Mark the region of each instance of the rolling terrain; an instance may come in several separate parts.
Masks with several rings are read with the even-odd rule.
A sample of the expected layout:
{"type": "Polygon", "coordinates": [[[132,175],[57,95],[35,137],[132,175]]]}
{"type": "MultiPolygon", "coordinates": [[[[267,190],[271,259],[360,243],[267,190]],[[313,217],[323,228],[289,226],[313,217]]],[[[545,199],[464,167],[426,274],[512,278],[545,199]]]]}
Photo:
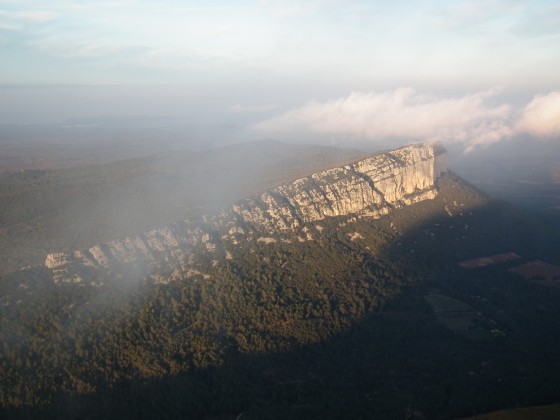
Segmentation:
{"type": "MultiPolygon", "coordinates": [[[[538,259],[553,265],[560,264],[557,227],[526,211],[485,194],[451,172],[434,171],[430,183],[420,188],[411,184],[415,194],[433,191],[426,199],[406,202],[397,194],[385,213],[374,212],[383,203],[377,199],[335,214],[331,200],[312,201],[320,217],[300,218],[296,229],[266,229],[231,240],[201,241],[184,267],[164,258],[160,264],[146,266],[142,260],[127,264],[116,260],[104,268],[82,266],[79,274],[96,278],[93,282],[56,281],[52,268],[36,265],[4,275],[0,284],[1,359],[0,402],[5,417],[134,418],[309,418],[444,418],[464,417],[502,408],[558,402],[556,391],[560,386],[560,364],[557,351],[560,343],[560,279],[517,275],[515,269],[538,259]]],[[[311,153],[321,157],[305,171],[301,151],[278,145],[293,166],[287,174],[276,150],[268,160],[279,164],[256,181],[248,168],[245,178],[255,183],[235,190],[244,194],[218,203],[210,199],[189,217],[196,218],[220,208],[233,208],[291,183],[299,177],[314,179],[313,174],[324,173],[320,190],[334,186],[333,171],[353,187],[364,180],[343,169],[368,159],[351,151],[343,157],[318,148],[311,153]]],[[[127,227],[108,239],[101,235],[89,243],[72,243],[59,250],[71,251],[143,231],[127,227]]],[[[371,184],[371,189],[389,197],[379,183],[397,179],[393,168],[371,184]]],[[[401,168],[416,167],[407,178],[420,180],[425,167],[416,165],[416,158],[401,168]]],[[[349,198],[354,206],[360,194],[345,197],[338,192],[335,202],[342,205],[349,198]]],[[[222,172],[234,159],[234,148],[223,156],[222,172]]],[[[178,220],[172,212],[160,220],[162,225],[178,220]]],[[[396,182],[396,191],[405,191],[407,182],[396,182]]],[[[285,193],[287,202],[300,190],[285,193]]],[[[248,150],[237,149],[242,157],[248,150]]]]}
{"type": "Polygon", "coordinates": [[[143,158],[51,170],[20,170],[0,175],[0,274],[10,273],[28,266],[42,264],[47,253],[54,250],[67,251],[109,241],[171,223],[189,217],[194,217],[322,168],[350,162],[366,154],[362,152],[315,146],[298,146],[272,142],[256,142],[249,144],[225,147],[214,150],[198,150],[169,152],[143,158]]]}

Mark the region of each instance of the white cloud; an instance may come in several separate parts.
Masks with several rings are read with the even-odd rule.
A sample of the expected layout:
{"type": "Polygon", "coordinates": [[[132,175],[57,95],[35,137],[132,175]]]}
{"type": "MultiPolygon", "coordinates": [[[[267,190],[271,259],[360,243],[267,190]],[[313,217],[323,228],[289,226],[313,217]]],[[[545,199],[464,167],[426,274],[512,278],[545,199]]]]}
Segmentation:
{"type": "Polygon", "coordinates": [[[447,28],[464,29],[470,29],[499,19],[507,15],[514,9],[516,5],[515,1],[507,0],[470,0],[466,1],[453,2],[444,8],[440,6],[434,11],[435,21],[440,25],[447,28]]]}
{"type": "Polygon", "coordinates": [[[112,57],[117,62],[120,60],[129,59],[133,56],[146,53],[149,49],[145,46],[131,43],[105,42],[95,43],[81,38],[69,39],[56,34],[48,34],[30,44],[43,51],[47,51],[51,54],[59,57],[83,59],[90,59],[112,57]]]}
{"type": "Polygon", "coordinates": [[[523,17],[511,27],[511,31],[518,36],[530,38],[533,37],[540,37],[557,36],[560,32],[560,5],[553,5],[540,8],[530,13],[525,13],[523,17]],[[534,23],[538,21],[538,25],[534,23]]]}
{"type": "Polygon", "coordinates": [[[21,30],[21,26],[17,25],[10,23],[6,23],[0,22],[0,30],[12,31],[16,31],[21,30]]]}
{"type": "Polygon", "coordinates": [[[543,95],[537,95],[523,110],[520,118],[516,125],[517,130],[531,134],[533,136],[548,139],[556,137],[560,139],[560,91],[556,91],[543,95]]]}
{"type": "Polygon", "coordinates": [[[301,107],[264,121],[254,126],[254,129],[270,133],[293,132],[307,132],[337,135],[347,135],[370,140],[393,138],[405,138],[413,141],[424,140],[440,140],[448,143],[457,142],[464,143],[467,149],[477,146],[490,144],[512,136],[515,132],[511,126],[512,107],[506,104],[494,105],[490,103],[496,92],[495,90],[479,92],[461,97],[442,97],[416,93],[412,88],[401,88],[393,91],[378,93],[355,92],[347,97],[321,103],[311,102],[301,107]]]}
{"type": "Polygon", "coordinates": [[[229,109],[235,113],[261,113],[268,112],[273,110],[277,107],[272,104],[255,105],[235,104],[229,109]]]}
{"type": "Polygon", "coordinates": [[[0,11],[0,18],[19,21],[26,21],[32,23],[44,23],[52,20],[57,18],[57,14],[53,12],[49,11],[37,10],[31,10],[27,11],[15,12],[0,11]]]}
{"type": "Polygon", "coordinates": [[[560,139],[560,91],[534,96],[527,105],[516,108],[506,103],[495,103],[496,89],[455,97],[446,97],[418,93],[411,88],[401,88],[387,92],[355,92],[346,97],[322,102],[310,102],[298,108],[290,110],[254,125],[253,130],[269,134],[319,134],[327,137],[360,139],[372,142],[392,139],[415,141],[442,141],[446,143],[462,143],[467,151],[521,135],[529,135],[534,138],[545,139],[560,139]]]}
{"type": "Polygon", "coordinates": [[[308,0],[304,1],[300,0],[261,0],[260,3],[275,15],[281,17],[288,17],[302,15],[309,15],[318,12],[326,7],[335,3],[340,0],[308,0]]]}

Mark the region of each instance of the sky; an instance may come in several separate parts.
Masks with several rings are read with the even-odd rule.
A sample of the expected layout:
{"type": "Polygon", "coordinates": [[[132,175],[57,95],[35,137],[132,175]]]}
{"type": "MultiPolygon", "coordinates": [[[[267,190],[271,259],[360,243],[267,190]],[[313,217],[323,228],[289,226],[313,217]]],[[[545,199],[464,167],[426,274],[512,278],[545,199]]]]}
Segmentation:
{"type": "Polygon", "coordinates": [[[252,135],[283,138],[309,135],[333,142],[356,136],[373,142],[382,138],[441,139],[464,144],[467,150],[524,134],[546,141],[560,138],[560,5],[557,1],[483,0],[468,1],[282,0],[181,0],[0,0],[0,123],[58,122],[66,119],[102,116],[126,116],[175,117],[186,123],[226,123],[243,125],[252,135]]]}

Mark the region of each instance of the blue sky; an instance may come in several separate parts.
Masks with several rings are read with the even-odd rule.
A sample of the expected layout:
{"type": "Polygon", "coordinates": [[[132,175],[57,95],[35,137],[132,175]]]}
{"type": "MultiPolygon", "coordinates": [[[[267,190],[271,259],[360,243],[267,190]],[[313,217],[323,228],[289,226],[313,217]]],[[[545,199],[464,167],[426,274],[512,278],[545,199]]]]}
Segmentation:
{"type": "Polygon", "coordinates": [[[152,114],[185,116],[215,111],[215,118],[260,122],[298,109],[313,101],[326,103],[358,93],[394,93],[401,89],[414,89],[413,99],[428,93],[442,99],[493,90],[494,94],[485,96],[486,108],[505,105],[523,110],[537,95],[547,95],[560,89],[560,4],[556,1],[481,0],[475,1],[410,1],[318,0],[190,1],[106,0],[96,1],[0,0],[0,94],[0,112],[5,122],[37,119],[40,114],[47,119],[103,114],[152,114]]]}

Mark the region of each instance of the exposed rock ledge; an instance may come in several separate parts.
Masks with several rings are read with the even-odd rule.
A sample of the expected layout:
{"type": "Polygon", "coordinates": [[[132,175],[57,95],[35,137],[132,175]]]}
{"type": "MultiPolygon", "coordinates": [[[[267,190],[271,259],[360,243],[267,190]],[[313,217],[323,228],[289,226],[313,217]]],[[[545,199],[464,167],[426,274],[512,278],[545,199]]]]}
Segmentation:
{"type": "Polygon", "coordinates": [[[149,265],[179,263],[185,268],[195,251],[213,253],[225,243],[235,244],[257,234],[264,236],[280,233],[293,233],[297,238],[307,223],[334,216],[355,215],[359,217],[379,218],[394,209],[427,199],[433,199],[437,193],[435,184],[440,175],[447,170],[447,153],[441,144],[419,144],[377,154],[354,163],[325,170],[277,187],[264,193],[241,201],[213,216],[196,221],[186,220],[130,237],[94,246],[88,250],[69,253],[54,253],[47,256],[45,266],[53,271],[55,281],[82,281],[78,274],[87,268],[108,268],[117,264],[139,262],[149,265]]]}

